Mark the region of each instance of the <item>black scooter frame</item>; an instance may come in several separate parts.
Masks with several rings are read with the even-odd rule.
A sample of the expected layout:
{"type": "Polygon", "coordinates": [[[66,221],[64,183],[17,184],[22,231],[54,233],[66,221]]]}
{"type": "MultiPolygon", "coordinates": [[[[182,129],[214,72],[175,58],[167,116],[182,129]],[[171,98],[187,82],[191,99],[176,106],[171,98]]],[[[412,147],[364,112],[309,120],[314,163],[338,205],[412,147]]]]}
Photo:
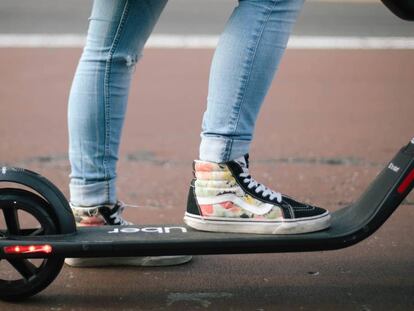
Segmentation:
{"type": "Polygon", "coordinates": [[[401,149],[376,178],[355,203],[332,213],[332,226],[327,230],[307,234],[287,235],[268,235],[213,233],[196,231],[182,225],[126,226],[108,226],[96,228],[76,228],[66,200],[61,192],[43,177],[31,171],[15,168],[3,167],[0,176],[0,181],[15,182],[31,187],[44,197],[50,204],[50,210],[62,234],[19,238],[0,238],[0,258],[8,259],[15,258],[29,258],[53,256],[70,257],[88,257],[160,255],[201,254],[269,253],[282,252],[297,252],[331,250],[348,247],[361,241],[375,232],[397,208],[414,186],[414,138],[410,143],[401,149]],[[4,246],[46,244],[52,245],[53,252],[49,254],[5,254],[4,246]]]}

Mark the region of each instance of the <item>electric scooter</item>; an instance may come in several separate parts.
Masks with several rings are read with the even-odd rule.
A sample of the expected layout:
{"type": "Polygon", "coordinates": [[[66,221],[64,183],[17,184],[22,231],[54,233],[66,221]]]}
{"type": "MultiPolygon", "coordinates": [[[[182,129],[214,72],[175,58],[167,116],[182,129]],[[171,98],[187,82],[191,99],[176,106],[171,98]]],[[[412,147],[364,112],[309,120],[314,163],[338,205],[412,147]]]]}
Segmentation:
{"type": "MultiPolygon", "coordinates": [[[[25,169],[13,167],[1,167],[0,176],[0,184],[15,183],[19,188],[0,188],[0,208],[4,216],[5,228],[0,228],[0,260],[6,260],[17,272],[18,276],[11,279],[0,279],[0,300],[18,300],[29,297],[46,288],[56,277],[62,268],[65,257],[110,257],[215,254],[305,252],[341,249],[358,243],[370,236],[387,220],[414,187],[414,138],[399,151],[356,202],[332,213],[332,226],[327,230],[305,234],[285,235],[264,235],[200,232],[183,225],[123,226],[109,226],[76,228],[74,217],[66,199],[59,189],[44,177],[34,172],[25,169]],[[27,227],[19,217],[19,211],[29,214],[36,225],[27,227]],[[41,262],[35,265],[31,259],[37,259],[41,262]],[[22,189],[23,185],[31,190],[22,189]]],[[[414,20],[414,3],[409,0],[381,0],[389,9],[403,19],[414,20]]]]}
{"type": "Polygon", "coordinates": [[[0,279],[0,298],[6,300],[17,300],[31,296],[46,288],[55,278],[62,268],[65,257],[109,257],[220,254],[304,252],[341,249],[356,244],[373,234],[390,216],[414,187],[414,138],[398,152],[355,203],[332,213],[332,226],[327,230],[305,234],[285,235],[265,235],[226,233],[217,233],[196,231],[184,225],[118,226],[84,227],[76,228],[74,217],[66,199],[59,189],[44,177],[34,172],[25,169],[12,167],[2,167],[0,173],[0,184],[4,182],[20,184],[32,191],[20,188],[0,188],[0,208],[3,212],[6,229],[0,231],[0,260],[7,260],[19,274],[19,278],[14,280],[0,279]],[[36,220],[37,226],[26,228],[17,215],[19,210],[29,214],[36,220]],[[40,264],[36,265],[31,262],[32,257],[42,259],[40,264]]]}

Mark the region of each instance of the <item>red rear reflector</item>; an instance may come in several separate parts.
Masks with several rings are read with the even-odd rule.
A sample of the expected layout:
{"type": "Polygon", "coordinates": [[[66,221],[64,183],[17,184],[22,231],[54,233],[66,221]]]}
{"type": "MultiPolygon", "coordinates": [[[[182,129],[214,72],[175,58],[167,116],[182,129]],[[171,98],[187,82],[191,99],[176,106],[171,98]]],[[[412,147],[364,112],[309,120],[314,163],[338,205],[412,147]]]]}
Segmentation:
{"type": "Polygon", "coordinates": [[[406,177],[402,182],[398,188],[397,191],[401,194],[405,192],[410,185],[414,180],[414,168],[406,177]]]}
{"type": "Polygon", "coordinates": [[[48,254],[52,252],[52,248],[51,245],[45,244],[47,245],[19,245],[7,246],[3,248],[4,252],[7,254],[16,254],[35,253],[44,253],[48,254]]]}

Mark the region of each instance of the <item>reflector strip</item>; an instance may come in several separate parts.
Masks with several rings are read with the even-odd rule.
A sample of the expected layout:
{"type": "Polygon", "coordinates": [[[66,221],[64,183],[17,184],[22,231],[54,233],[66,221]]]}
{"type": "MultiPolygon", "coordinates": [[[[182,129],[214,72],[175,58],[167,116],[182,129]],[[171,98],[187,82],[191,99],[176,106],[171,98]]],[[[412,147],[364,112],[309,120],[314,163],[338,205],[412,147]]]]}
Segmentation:
{"type": "Polygon", "coordinates": [[[44,253],[48,254],[52,252],[52,246],[47,244],[45,245],[19,245],[7,246],[3,248],[4,252],[7,254],[18,254],[37,253],[44,253]]]}
{"type": "Polygon", "coordinates": [[[400,194],[404,193],[410,185],[414,180],[414,168],[407,176],[400,185],[397,190],[400,194]]]}

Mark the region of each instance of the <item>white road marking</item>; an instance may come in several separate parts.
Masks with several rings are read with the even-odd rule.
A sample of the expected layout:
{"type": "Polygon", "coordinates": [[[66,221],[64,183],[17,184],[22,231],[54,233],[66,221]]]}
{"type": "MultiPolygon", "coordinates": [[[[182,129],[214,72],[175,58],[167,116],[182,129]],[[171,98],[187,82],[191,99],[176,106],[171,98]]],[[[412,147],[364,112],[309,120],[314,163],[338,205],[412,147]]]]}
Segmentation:
{"type": "MultiPolygon", "coordinates": [[[[293,49],[414,49],[414,37],[366,37],[348,36],[344,37],[338,36],[291,36],[288,44],[288,48],[293,49]]],[[[85,43],[85,36],[74,34],[0,34],[0,48],[76,48],[83,47],[85,43]]],[[[147,48],[175,48],[194,49],[215,48],[218,42],[218,36],[214,35],[177,35],[155,34],[151,36],[146,45],[147,48]]]]}

